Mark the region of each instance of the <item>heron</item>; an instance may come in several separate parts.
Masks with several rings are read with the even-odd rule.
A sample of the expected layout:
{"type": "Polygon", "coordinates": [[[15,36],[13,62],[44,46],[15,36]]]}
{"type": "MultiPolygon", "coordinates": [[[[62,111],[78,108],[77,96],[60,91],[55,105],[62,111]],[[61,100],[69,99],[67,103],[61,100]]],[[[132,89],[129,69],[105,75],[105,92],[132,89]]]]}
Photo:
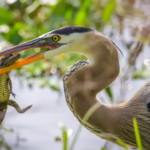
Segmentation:
{"type": "Polygon", "coordinates": [[[0,53],[0,56],[9,55],[7,54],[17,53],[28,49],[40,47],[45,47],[49,49],[38,53],[23,60],[19,61],[8,67],[0,69],[0,74],[4,73],[16,68],[38,61],[44,59],[49,59],[57,55],[65,53],[77,53],[85,55],[88,59],[88,62],[83,60],[79,61],[65,74],[63,78],[66,101],[70,109],[78,120],[89,130],[101,138],[118,144],[117,139],[121,140],[129,146],[136,149],[137,145],[133,125],[133,118],[136,118],[137,120],[140,133],[142,145],[144,150],[149,150],[150,144],[150,82],[146,83],[132,98],[124,102],[118,104],[112,105],[105,104],[98,100],[97,101],[96,95],[111,84],[118,76],[120,71],[119,60],[119,50],[117,46],[112,41],[96,30],[84,27],[74,26],[67,26],[52,31],[38,37],[37,38],[10,48],[0,53]],[[85,123],[83,119],[88,110],[95,105],[97,105],[96,109],[93,112],[89,117],[85,123]]]}

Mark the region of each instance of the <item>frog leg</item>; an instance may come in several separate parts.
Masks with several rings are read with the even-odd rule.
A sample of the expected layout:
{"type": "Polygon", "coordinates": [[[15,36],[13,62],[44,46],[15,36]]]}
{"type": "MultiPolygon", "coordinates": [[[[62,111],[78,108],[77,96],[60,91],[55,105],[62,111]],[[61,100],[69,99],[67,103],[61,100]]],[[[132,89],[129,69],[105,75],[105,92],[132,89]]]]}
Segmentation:
{"type": "Polygon", "coordinates": [[[14,101],[13,100],[9,100],[8,99],[7,104],[13,107],[17,110],[18,113],[24,113],[25,112],[33,106],[31,105],[23,109],[21,109],[19,105],[14,101]]]}
{"type": "Polygon", "coordinates": [[[8,74],[8,82],[10,90],[10,92],[15,99],[16,93],[15,95],[12,91],[12,82],[8,74]]]}
{"type": "Polygon", "coordinates": [[[2,110],[4,111],[0,111],[0,126],[5,116],[6,112],[7,109],[2,110]]]}

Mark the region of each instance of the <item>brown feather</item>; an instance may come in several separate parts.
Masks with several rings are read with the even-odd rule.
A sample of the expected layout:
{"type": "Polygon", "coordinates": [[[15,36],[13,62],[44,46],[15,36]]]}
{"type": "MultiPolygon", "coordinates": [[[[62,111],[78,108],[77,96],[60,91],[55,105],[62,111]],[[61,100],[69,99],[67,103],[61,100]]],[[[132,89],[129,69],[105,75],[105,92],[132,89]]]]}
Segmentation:
{"type": "Polygon", "coordinates": [[[149,138],[150,134],[150,114],[147,109],[146,104],[148,100],[149,94],[149,83],[134,95],[134,97],[127,101],[120,104],[115,105],[111,106],[102,103],[96,99],[96,94],[105,88],[115,80],[119,73],[119,66],[118,53],[116,48],[111,41],[99,33],[88,32],[86,35],[84,40],[88,43],[88,47],[86,52],[91,54],[93,58],[93,64],[89,65],[84,61],[80,61],[71,68],[65,75],[63,80],[64,82],[64,88],[67,102],[69,107],[74,114],[80,122],[83,122],[83,118],[90,108],[98,102],[99,106],[91,115],[88,120],[84,125],[86,128],[100,137],[107,140],[112,142],[117,143],[117,139],[120,139],[128,145],[132,147],[137,147],[133,126],[133,117],[135,117],[138,123],[141,137],[144,150],[148,150],[150,146],[150,142],[149,138]]]}

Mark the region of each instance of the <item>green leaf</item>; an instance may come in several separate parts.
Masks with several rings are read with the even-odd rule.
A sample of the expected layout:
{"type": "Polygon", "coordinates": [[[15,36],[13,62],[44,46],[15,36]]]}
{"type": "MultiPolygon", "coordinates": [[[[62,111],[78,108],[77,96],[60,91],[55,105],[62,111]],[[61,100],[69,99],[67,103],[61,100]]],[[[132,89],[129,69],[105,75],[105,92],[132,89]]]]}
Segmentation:
{"type": "Polygon", "coordinates": [[[101,150],[106,150],[106,148],[102,147],[101,150]]]}
{"type": "Polygon", "coordinates": [[[133,118],[133,123],[135,135],[138,148],[140,149],[138,150],[143,150],[141,140],[139,131],[138,126],[136,119],[137,118],[133,118]]]}
{"type": "Polygon", "coordinates": [[[58,85],[54,84],[52,84],[51,83],[50,88],[55,91],[59,91],[60,90],[58,85]]]}
{"type": "Polygon", "coordinates": [[[102,17],[101,17],[104,22],[107,23],[109,21],[112,14],[115,8],[116,4],[116,0],[109,0],[109,1],[105,7],[102,14],[102,17]]]}
{"type": "Polygon", "coordinates": [[[0,24],[7,24],[11,23],[12,19],[12,12],[11,12],[8,10],[1,7],[0,8],[0,24]]]}
{"type": "Polygon", "coordinates": [[[13,28],[11,28],[11,29],[6,35],[5,33],[5,38],[14,45],[15,45],[19,44],[22,40],[22,37],[19,35],[18,30],[17,30],[13,28]]]}
{"type": "Polygon", "coordinates": [[[113,97],[110,87],[106,87],[108,88],[105,88],[105,90],[110,99],[113,100],[113,97]]]}
{"type": "Polygon", "coordinates": [[[73,8],[71,8],[67,10],[65,14],[65,18],[67,21],[71,20],[71,19],[73,15],[73,8]]]}
{"type": "Polygon", "coordinates": [[[5,146],[7,150],[11,150],[11,148],[7,143],[5,146]]]}
{"type": "Polygon", "coordinates": [[[91,0],[85,0],[78,12],[74,20],[74,24],[77,25],[81,25],[86,19],[87,21],[86,15],[87,17],[87,9],[89,9],[91,2],[91,0]]]}
{"type": "Polygon", "coordinates": [[[2,147],[3,143],[3,141],[0,141],[0,149],[2,147]]]}
{"type": "Polygon", "coordinates": [[[148,69],[144,67],[145,68],[143,68],[140,70],[133,70],[133,78],[135,79],[140,78],[144,79],[149,77],[150,75],[150,73],[148,69]]]}

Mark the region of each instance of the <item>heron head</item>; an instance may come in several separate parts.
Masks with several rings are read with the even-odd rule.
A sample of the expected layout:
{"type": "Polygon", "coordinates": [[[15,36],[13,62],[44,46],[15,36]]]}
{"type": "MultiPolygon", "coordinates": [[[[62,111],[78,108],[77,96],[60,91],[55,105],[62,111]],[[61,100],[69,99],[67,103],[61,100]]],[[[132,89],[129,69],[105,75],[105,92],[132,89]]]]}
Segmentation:
{"type": "Polygon", "coordinates": [[[32,40],[18,45],[8,49],[2,52],[0,52],[0,57],[6,55],[10,54],[15,53],[33,48],[44,47],[48,48],[48,50],[43,51],[35,55],[18,62],[8,67],[3,69],[4,72],[0,71],[0,74],[25,65],[29,64],[42,59],[49,59],[57,55],[64,53],[77,52],[82,53],[87,45],[87,43],[85,40],[86,34],[92,32],[94,32],[94,30],[89,28],[84,27],[72,26],[65,26],[67,27],[60,28],[52,31],[40,36],[37,38],[32,40]]]}
{"type": "Polygon", "coordinates": [[[60,28],[50,32],[43,35],[38,38],[36,38],[40,40],[39,42],[39,46],[41,47],[45,47],[50,48],[44,54],[44,59],[48,59],[59,54],[66,53],[72,53],[76,52],[83,53],[87,46],[87,43],[86,38],[88,33],[94,32],[95,31],[89,28],[73,26],[68,26],[66,27],[60,28]]]}
{"type": "Polygon", "coordinates": [[[30,57],[20,61],[8,67],[4,68],[0,70],[0,74],[4,73],[16,68],[35,62],[42,59],[49,59],[57,55],[64,53],[72,53],[70,52],[76,53],[74,52],[85,54],[87,53],[88,49],[90,49],[90,45],[94,43],[93,40],[94,39],[90,40],[91,36],[98,32],[95,31],[95,30],[88,28],[84,27],[72,26],[65,26],[67,27],[60,28],[52,31],[40,36],[37,38],[32,40],[18,45],[8,49],[2,52],[0,52],[0,57],[6,55],[14,53],[18,53],[18,52],[33,48],[44,47],[48,48],[48,50],[42,51],[39,53],[30,57]]]}
{"type": "Polygon", "coordinates": [[[20,51],[23,51],[28,49],[40,47],[45,47],[49,49],[43,52],[45,57],[48,58],[53,57],[53,54],[57,53],[58,54],[77,51],[80,45],[87,45],[86,41],[82,41],[85,39],[87,33],[95,31],[89,28],[74,26],[65,26],[67,27],[60,28],[52,31],[40,36],[37,38],[27,42],[23,43],[11,48],[4,51],[0,53],[0,56],[7,55],[7,54],[16,53],[20,51]],[[74,50],[75,49],[77,50],[74,50]]]}

